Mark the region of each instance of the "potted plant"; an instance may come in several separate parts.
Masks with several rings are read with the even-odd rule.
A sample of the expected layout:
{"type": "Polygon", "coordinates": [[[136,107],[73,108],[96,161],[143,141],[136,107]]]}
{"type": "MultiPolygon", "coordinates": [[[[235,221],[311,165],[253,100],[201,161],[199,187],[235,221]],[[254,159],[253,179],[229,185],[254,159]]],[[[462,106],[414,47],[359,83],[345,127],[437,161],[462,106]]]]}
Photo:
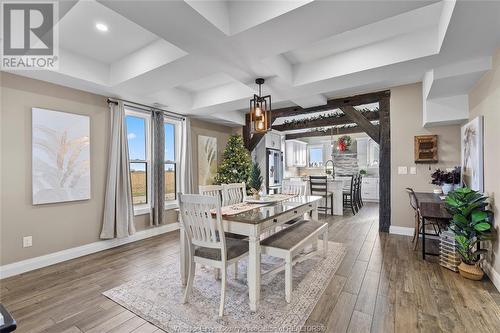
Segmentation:
{"type": "Polygon", "coordinates": [[[476,245],[481,241],[491,240],[494,236],[491,232],[493,213],[485,208],[489,204],[485,201],[489,198],[482,194],[467,187],[463,187],[450,192],[447,196],[445,200],[446,207],[452,216],[450,228],[455,234],[455,245],[462,261],[458,267],[460,273],[463,277],[474,280],[479,280],[483,277],[484,273],[479,265],[481,259],[480,255],[486,253],[486,249],[476,250],[476,245]]]}
{"type": "Polygon", "coordinates": [[[431,174],[431,184],[437,185],[441,187],[443,194],[447,195],[451,191],[460,185],[460,167],[456,167],[451,171],[448,172],[440,169],[436,169],[434,173],[431,174]]]}
{"type": "Polygon", "coordinates": [[[259,164],[255,161],[252,165],[251,173],[250,175],[249,184],[251,189],[250,190],[253,195],[254,199],[259,200],[260,198],[260,193],[259,195],[262,186],[263,180],[263,178],[261,174],[261,170],[259,164]]]}

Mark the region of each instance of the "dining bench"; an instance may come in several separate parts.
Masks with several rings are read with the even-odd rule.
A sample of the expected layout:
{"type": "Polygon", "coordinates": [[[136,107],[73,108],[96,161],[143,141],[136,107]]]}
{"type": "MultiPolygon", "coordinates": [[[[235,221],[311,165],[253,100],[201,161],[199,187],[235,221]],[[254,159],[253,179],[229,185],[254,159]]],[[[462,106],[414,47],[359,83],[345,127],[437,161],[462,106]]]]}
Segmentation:
{"type": "MultiPolygon", "coordinates": [[[[261,253],[272,256],[284,259],[285,281],[285,298],[288,303],[291,301],[292,285],[292,267],[296,264],[305,260],[319,253],[317,243],[319,239],[319,235],[323,235],[323,256],[326,257],[328,249],[328,224],[314,221],[302,220],[290,226],[275,233],[261,241],[261,253]],[[312,251],[305,254],[302,252],[312,244],[312,251]]],[[[269,273],[283,270],[283,265],[280,266],[266,273],[269,273]]]]}

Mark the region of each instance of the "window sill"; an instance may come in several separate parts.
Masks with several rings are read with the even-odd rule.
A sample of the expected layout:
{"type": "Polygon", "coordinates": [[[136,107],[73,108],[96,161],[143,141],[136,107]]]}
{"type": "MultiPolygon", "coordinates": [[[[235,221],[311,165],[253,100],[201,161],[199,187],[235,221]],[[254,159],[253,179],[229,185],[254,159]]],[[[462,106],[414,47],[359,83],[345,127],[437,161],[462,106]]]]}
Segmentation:
{"type": "Polygon", "coordinates": [[[175,200],[174,202],[165,202],[165,206],[164,209],[166,210],[170,210],[179,208],[178,204],[175,200]]]}
{"type": "Polygon", "coordinates": [[[150,214],[151,210],[151,207],[147,205],[142,205],[134,207],[134,216],[149,214],[150,214]]]}

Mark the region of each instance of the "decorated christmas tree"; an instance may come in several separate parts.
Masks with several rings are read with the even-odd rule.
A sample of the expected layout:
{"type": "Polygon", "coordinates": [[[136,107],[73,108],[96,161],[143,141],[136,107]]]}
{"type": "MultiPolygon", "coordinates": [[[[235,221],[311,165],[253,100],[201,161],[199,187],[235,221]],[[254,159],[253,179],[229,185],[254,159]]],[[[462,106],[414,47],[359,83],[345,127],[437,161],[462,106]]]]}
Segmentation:
{"type": "Polygon", "coordinates": [[[214,181],[215,184],[224,184],[242,182],[248,182],[252,165],[251,157],[248,151],[244,146],[243,139],[241,135],[232,135],[229,139],[223,153],[223,157],[218,169],[218,171],[214,181]]]}

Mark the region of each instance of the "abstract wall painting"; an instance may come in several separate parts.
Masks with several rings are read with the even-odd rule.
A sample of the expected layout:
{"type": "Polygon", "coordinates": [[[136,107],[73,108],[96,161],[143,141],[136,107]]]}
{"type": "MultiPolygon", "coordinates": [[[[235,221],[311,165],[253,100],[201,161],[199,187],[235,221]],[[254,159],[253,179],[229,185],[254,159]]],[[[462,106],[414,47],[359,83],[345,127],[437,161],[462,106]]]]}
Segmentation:
{"type": "Polygon", "coordinates": [[[214,137],[199,135],[198,138],[198,181],[199,185],[212,185],[217,172],[217,139],[214,137]]]}
{"type": "Polygon", "coordinates": [[[73,201],[90,199],[91,188],[90,173],[90,117],[86,116],[37,108],[32,108],[32,199],[34,205],[73,201]]]}
{"type": "Polygon", "coordinates": [[[482,192],[484,191],[484,163],[483,148],[484,144],[483,139],[483,117],[479,116],[470,121],[461,128],[461,156],[462,178],[462,182],[474,190],[482,192]]]}

